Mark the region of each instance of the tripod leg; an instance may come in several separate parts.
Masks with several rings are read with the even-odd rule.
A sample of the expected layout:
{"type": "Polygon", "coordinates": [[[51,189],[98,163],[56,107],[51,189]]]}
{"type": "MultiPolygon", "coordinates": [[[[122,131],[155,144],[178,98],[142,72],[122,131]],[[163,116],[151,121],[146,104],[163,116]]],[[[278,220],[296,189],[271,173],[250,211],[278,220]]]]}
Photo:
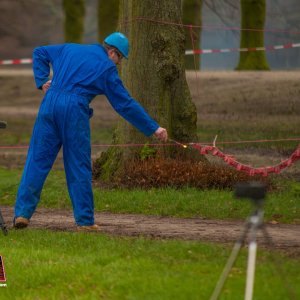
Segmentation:
{"type": "Polygon", "coordinates": [[[247,272],[246,290],[245,293],[245,300],[252,300],[253,290],[254,283],[255,269],[256,256],[257,248],[257,244],[255,239],[250,242],[249,247],[248,261],[247,272]]]}
{"type": "Polygon", "coordinates": [[[254,283],[255,273],[256,256],[257,248],[256,235],[257,237],[257,230],[261,227],[263,218],[263,210],[260,208],[254,211],[256,212],[250,217],[250,221],[251,225],[250,230],[248,258],[247,273],[246,285],[245,294],[245,300],[252,300],[254,283]]]}
{"type": "Polygon", "coordinates": [[[232,250],[231,254],[225,266],[217,284],[211,297],[210,300],[217,300],[220,294],[225,283],[229,273],[232,268],[233,265],[244,242],[246,236],[249,229],[249,224],[246,224],[246,227],[241,236],[237,241],[234,246],[232,250]]]}

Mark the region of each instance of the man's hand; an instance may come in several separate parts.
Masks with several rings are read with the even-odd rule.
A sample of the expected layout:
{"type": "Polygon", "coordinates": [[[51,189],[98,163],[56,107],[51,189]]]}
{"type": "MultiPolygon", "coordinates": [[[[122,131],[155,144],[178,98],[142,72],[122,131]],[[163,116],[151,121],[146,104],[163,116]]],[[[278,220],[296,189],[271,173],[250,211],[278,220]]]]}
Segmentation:
{"type": "Polygon", "coordinates": [[[168,139],[168,134],[166,129],[161,127],[160,127],[155,131],[154,136],[162,141],[166,142],[168,139]]]}
{"type": "Polygon", "coordinates": [[[42,89],[45,94],[50,87],[51,85],[51,80],[47,81],[44,85],[43,83],[42,89]]]}

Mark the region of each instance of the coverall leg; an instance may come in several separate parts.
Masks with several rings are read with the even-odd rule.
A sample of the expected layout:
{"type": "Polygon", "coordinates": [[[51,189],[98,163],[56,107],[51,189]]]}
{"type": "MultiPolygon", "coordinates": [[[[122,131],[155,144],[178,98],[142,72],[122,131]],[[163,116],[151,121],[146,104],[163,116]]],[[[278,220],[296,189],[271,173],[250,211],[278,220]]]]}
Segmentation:
{"type": "Polygon", "coordinates": [[[41,191],[48,174],[55,160],[61,146],[61,142],[57,131],[54,116],[55,101],[49,97],[45,97],[41,105],[40,110],[35,123],[27,156],[27,158],[20,185],[15,206],[15,217],[23,217],[30,219],[35,210],[40,198],[41,191]]]}
{"type": "Polygon", "coordinates": [[[64,120],[64,129],[62,133],[64,165],[65,169],[68,188],[73,207],[74,217],[77,225],[94,225],[94,207],[92,187],[92,173],[91,156],[90,133],[90,126],[89,122],[90,116],[89,101],[80,96],[73,96],[68,98],[68,109],[67,116],[64,120]]]}

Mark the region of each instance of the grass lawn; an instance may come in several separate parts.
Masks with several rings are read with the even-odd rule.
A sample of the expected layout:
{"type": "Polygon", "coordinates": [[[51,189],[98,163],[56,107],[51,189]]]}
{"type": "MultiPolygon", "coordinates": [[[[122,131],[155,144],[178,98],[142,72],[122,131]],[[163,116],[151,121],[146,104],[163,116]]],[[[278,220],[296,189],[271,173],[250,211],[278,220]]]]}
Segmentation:
{"type": "MultiPolygon", "coordinates": [[[[21,231],[11,230],[6,238],[0,233],[0,253],[3,257],[7,280],[7,287],[1,287],[0,299],[155,299],[209,299],[231,251],[231,247],[214,244],[173,240],[154,240],[143,238],[120,238],[97,234],[88,234],[28,229],[21,231]]],[[[235,200],[230,191],[204,191],[188,188],[182,190],[166,189],[144,191],[140,190],[101,190],[95,186],[94,190],[96,210],[101,211],[136,213],[184,217],[198,217],[225,219],[238,219],[245,218],[251,210],[251,204],[246,200],[235,200]]],[[[284,273],[280,277],[269,251],[258,250],[254,299],[289,299],[285,283],[291,285],[296,294],[300,296],[300,262],[298,258],[293,258],[277,252],[272,254],[281,261],[284,273]]],[[[285,223],[299,223],[300,185],[296,182],[284,183],[279,191],[271,193],[266,202],[266,219],[271,220],[275,214],[280,215],[279,221],[285,223]]],[[[48,177],[42,194],[41,207],[62,208],[71,208],[63,171],[53,170],[48,177]]],[[[231,272],[220,299],[243,299],[245,285],[247,252],[244,248],[231,272]]],[[[22,170],[1,168],[0,173],[0,203],[13,206],[22,170]]]]}
{"type": "MultiPolygon", "coordinates": [[[[29,230],[17,231],[11,230],[7,238],[0,234],[1,252],[4,262],[7,280],[7,287],[0,289],[0,299],[178,299],[208,299],[212,292],[230,253],[231,248],[227,246],[172,240],[152,240],[141,238],[119,238],[96,234],[57,232],[52,232],[44,230],[29,230]]],[[[259,249],[257,264],[254,299],[289,299],[285,286],[285,282],[291,285],[298,295],[300,295],[300,261],[294,258],[285,257],[281,254],[275,253],[277,258],[284,262],[283,280],[276,270],[269,253],[259,249]]],[[[229,277],[220,299],[243,299],[246,274],[246,261],[247,251],[243,249],[229,277]]]]}

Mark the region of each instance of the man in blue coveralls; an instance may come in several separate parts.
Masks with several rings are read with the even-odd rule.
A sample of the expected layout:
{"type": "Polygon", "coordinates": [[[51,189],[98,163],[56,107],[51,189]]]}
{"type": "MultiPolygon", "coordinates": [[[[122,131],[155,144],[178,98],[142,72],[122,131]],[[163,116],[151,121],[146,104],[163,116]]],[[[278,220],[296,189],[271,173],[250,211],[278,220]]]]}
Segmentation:
{"type": "Polygon", "coordinates": [[[115,31],[104,40],[104,45],[96,44],[91,45],[67,44],[38,47],[33,52],[33,69],[36,86],[45,92],[33,130],[26,163],[16,199],[15,210],[14,227],[18,229],[27,227],[40,199],[42,187],[60,149],[63,145],[63,158],[69,194],[73,205],[74,216],[78,230],[87,231],[99,231],[99,226],[94,223],[94,206],[92,188],[91,151],[89,118],[92,114],[89,104],[96,95],[104,94],[117,112],[129,122],[147,136],[153,135],[164,142],[169,138],[166,129],[160,127],[128,93],[119,77],[116,65],[121,63],[123,57],[128,58],[129,46],[127,38],[121,33],[115,31]],[[53,70],[53,76],[52,81],[49,80],[50,70],[50,63],[53,70]]]}

